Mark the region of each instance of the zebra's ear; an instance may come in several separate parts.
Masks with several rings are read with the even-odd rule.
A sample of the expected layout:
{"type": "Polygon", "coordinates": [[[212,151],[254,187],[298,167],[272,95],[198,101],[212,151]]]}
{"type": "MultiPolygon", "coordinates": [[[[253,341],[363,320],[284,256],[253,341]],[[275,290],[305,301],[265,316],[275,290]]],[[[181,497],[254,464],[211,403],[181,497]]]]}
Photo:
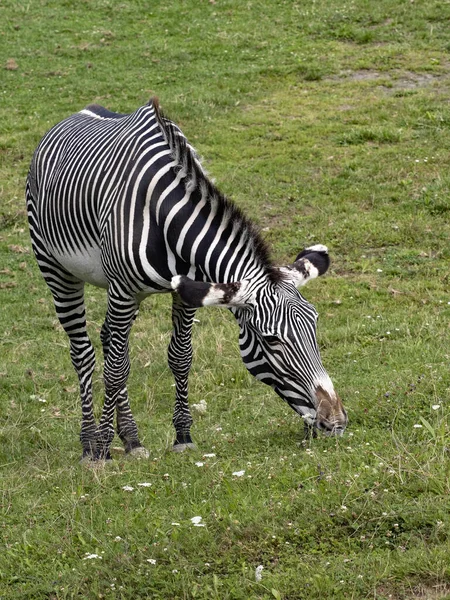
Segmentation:
{"type": "Polygon", "coordinates": [[[248,282],[244,281],[225,284],[217,283],[198,282],[185,276],[174,276],[171,282],[172,289],[177,292],[185,304],[191,307],[213,306],[236,307],[246,305],[246,292],[248,288],[248,282]]]}
{"type": "Polygon", "coordinates": [[[322,275],[328,270],[330,263],[327,246],[318,244],[304,249],[299,254],[293,264],[280,269],[292,282],[296,287],[300,287],[304,285],[310,280],[322,275]]]}

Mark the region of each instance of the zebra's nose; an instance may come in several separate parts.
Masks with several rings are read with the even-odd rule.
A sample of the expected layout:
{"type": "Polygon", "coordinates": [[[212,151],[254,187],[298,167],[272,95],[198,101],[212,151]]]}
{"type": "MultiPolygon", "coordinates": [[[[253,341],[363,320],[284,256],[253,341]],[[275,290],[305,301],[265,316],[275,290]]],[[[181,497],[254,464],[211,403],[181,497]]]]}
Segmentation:
{"type": "Polygon", "coordinates": [[[347,414],[338,395],[332,389],[332,394],[319,386],[316,391],[317,403],[317,416],[316,425],[318,429],[326,433],[327,435],[340,436],[344,433],[347,423],[347,414]]]}
{"type": "Polygon", "coordinates": [[[339,437],[343,435],[345,430],[345,424],[337,425],[329,422],[325,420],[317,420],[315,424],[316,428],[320,431],[327,436],[339,437]]]}

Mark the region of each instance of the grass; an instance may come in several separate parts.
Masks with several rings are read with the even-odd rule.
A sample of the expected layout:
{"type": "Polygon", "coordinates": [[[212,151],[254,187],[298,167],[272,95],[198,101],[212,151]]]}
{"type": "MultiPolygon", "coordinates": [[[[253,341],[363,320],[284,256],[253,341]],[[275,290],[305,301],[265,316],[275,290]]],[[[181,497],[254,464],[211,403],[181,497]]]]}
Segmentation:
{"type": "MultiPolygon", "coordinates": [[[[449,201],[449,4],[437,1],[274,2],[184,1],[114,3],[107,0],[73,2],[1,1],[0,205],[1,381],[0,423],[1,507],[0,599],[4,599],[141,598],[299,599],[348,598],[405,599],[450,597],[450,497],[448,397],[450,388],[449,201]],[[248,376],[238,355],[236,324],[227,312],[203,309],[194,330],[195,357],[191,380],[191,403],[207,400],[207,414],[195,414],[193,433],[199,450],[181,455],[171,454],[173,387],[165,356],[170,333],[170,301],[167,297],[148,298],[132,331],[130,395],[142,438],[152,455],[148,462],[131,462],[116,450],[113,465],[93,471],[79,466],[79,399],[65,335],[57,323],[51,301],[31,253],[23,197],[24,180],[35,145],[49,126],[93,101],[125,113],[146,102],[151,94],[157,94],[165,111],[180,124],[224,192],[230,196],[260,225],[278,263],[290,261],[302,246],[319,241],[329,246],[333,261],[329,274],[303,291],[320,312],[319,339],[323,360],[349,412],[350,422],[345,438],[302,441],[300,420],[271,391],[248,376]],[[191,523],[193,516],[202,516],[202,528],[191,523]],[[260,582],[254,577],[257,566],[264,566],[260,582]]],[[[95,386],[98,411],[102,394],[99,333],[105,308],[104,293],[88,288],[88,325],[99,355],[95,386]]]]}

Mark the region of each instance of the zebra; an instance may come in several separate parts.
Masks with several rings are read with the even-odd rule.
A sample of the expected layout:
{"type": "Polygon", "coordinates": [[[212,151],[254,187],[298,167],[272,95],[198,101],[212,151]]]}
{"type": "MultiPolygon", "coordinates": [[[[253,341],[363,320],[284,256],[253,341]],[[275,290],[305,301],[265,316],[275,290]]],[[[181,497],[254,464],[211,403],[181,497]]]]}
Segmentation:
{"type": "Polygon", "coordinates": [[[239,348],[245,366],[255,378],[271,386],[304,420],[309,427],[340,436],[347,425],[347,414],[321,361],[316,339],[317,311],[296,289],[327,271],[330,262],[326,246],[316,245],[303,249],[292,264],[277,268],[271,261],[268,248],[253,222],[230,200],[220,192],[203,167],[200,158],[177,125],[164,115],[155,97],[131,114],[114,113],[98,105],[90,105],[60,122],[44,135],[33,155],[26,183],[27,212],[33,250],[42,274],[52,294],[57,316],[69,339],[71,359],[79,380],[82,413],[81,430],[82,460],[110,460],[110,448],[114,433],[114,413],[118,434],[128,454],[147,458],[129,403],[126,383],[131,369],[128,350],[130,330],[142,300],[153,293],[172,293],[172,330],[167,361],[175,379],[174,451],[195,447],[190,432],[193,421],[188,404],[188,377],[193,355],[191,335],[196,310],[203,306],[229,307],[239,326],[239,348]],[[87,332],[84,298],[85,282],[107,290],[107,311],[100,335],[104,358],[103,376],[105,391],[103,409],[98,424],[94,418],[92,384],[95,361],[94,349],[87,332]]]}

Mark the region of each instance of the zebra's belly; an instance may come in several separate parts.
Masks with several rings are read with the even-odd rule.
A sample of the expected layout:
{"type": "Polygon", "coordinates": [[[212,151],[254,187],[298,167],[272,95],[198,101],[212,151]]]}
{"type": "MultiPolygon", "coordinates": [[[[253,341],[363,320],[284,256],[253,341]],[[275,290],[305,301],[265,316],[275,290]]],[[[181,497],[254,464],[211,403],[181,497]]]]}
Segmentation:
{"type": "Polygon", "coordinates": [[[102,267],[100,247],[90,247],[88,248],[80,249],[62,254],[54,251],[52,253],[55,259],[70,273],[74,276],[83,281],[102,288],[108,288],[108,281],[102,267]]]}

